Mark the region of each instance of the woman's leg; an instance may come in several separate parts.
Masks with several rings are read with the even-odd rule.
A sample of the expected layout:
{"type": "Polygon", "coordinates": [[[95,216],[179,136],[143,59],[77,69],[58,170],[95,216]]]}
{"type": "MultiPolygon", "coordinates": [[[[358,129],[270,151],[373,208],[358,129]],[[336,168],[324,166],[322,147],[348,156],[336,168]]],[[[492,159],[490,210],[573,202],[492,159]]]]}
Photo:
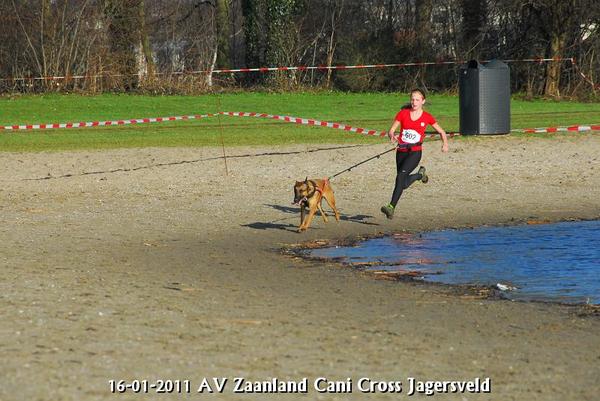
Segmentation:
{"type": "MultiPolygon", "coordinates": [[[[418,165],[420,161],[422,156],[422,151],[413,152],[408,155],[410,155],[406,160],[405,158],[404,166],[406,166],[408,172],[413,171],[418,165]]],[[[421,173],[417,172],[418,173],[407,175],[405,182],[404,189],[408,188],[411,185],[416,181],[420,180],[424,177],[421,173]]]]}
{"type": "Polygon", "coordinates": [[[421,179],[422,175],[420,174],[410,174],[418,165],[422,155],[421,150],[416,152],[397,152],[396,156],[397,172],[396,180],[394,190],[390,204],[394,207],[396,206],[401,196],[404,189],[409,187],[414,181],[421,179]]]}

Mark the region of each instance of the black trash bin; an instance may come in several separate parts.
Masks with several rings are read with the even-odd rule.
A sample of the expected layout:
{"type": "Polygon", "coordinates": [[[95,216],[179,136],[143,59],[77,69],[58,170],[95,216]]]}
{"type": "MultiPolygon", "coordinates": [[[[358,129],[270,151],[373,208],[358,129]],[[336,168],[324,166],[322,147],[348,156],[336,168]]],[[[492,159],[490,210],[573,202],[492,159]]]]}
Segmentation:
{"type": "Polygon", "coordinates": [[[460,68],[459,81],[460,132],[465,135],[474,134],[506,134],[510,132],[510,73],[508,65],[500,61],[494,60],[484,65],[475,60],[472,60],[460,68]]]}

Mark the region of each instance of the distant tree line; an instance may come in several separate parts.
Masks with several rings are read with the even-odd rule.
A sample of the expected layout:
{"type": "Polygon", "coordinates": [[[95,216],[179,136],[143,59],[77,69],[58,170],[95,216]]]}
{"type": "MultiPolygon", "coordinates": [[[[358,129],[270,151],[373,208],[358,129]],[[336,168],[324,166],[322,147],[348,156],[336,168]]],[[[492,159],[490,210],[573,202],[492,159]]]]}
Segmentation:
{"type": "Polygon", "coordinates": [[[440,60],[558,58],[575,58],[577,65],[569,62],[532,63],[518,62],[510,63],[512,90],[532,96],[572,96],[594,98],[600,89],[600,2],[592,0],[290,0],[0,0],[0,92],[84,91],[89,92],[115,91],[155,93],[198,93],[217,88],[258,88],[277,89],[332,88],[352,91],[405,90],[416,85],[439,91],[456,90],[459,65],[350,70],[321,70],[212,74],[212,70],[250,67],[376,64],[440,60]],[[33,79],[39,77],[63,77],[59,78],[33,79]]]}

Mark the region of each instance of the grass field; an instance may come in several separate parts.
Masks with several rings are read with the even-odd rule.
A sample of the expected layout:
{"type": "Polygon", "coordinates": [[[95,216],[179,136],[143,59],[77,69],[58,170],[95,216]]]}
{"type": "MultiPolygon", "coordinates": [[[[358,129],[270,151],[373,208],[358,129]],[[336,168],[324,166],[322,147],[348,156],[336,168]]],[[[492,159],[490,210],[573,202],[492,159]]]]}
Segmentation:
{"type": "MultiPolygon", "coordinates": [[[[98,96],[58,95],[0,97],[0,125],[54,123],[176,116],[212,113],[219,111],[240,111],[287,115],[348,124],[352,126],[380,130],[388,129],[396,111],[408,100],[408,94],[388,93],[357,93],[324,92],[320,93],[234,93],[197,96],[147,96],[107,94],[98,96]]],[[[222,137],[225,146],[248,145],[269,145],[303,143],[374,143],[383,139],[327,128],[304,126],[264,119],[232,117],[224,116],[183,122],[167,122],[129,126],[74,129],[23,131],[0,131],[0,151],[51,151],[71,149],[95,149],[127,147],[220,146],[222,137]]],[[[511,103],[511,128],[523,128],[578,124],[600,124],[600,103],[557,102],[544,100],[528,101],[513,99],[511,103]]],[[[426,107],[447,131],[457,131],[459,127],[459,100],[457,96],[430,95],[426,107]]]]}

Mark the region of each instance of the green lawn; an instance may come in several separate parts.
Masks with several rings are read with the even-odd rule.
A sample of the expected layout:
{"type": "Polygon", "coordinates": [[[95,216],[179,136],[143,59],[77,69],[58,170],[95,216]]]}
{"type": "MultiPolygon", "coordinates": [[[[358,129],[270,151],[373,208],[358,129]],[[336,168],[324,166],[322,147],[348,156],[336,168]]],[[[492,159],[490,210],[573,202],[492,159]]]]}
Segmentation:
{"type": "MultiPolygon", "coordinates": [[[[384,130],[388,128],[396,112],[408,100],[408,94],[388,93],[349,93],[332,92],[310,93],[244,93],[195,96],[148,96],[107,94],[95,96],[63,95],[0,97],[0,125],[54,123],[174,116],[213,113],[217,111],[244,111],[287,115],[342,123],[357,127],[384,130]]],[[[183,122],[166,122],[129,126],[74,129],[23,131],[0,131],[0,151],[34,151],[74,149],[96,149],[121,147],[220,146],[222,137],[226,146],[245,145],[270,145],[300,143],[374,143],[383,139],[327,128],[311,127],[264,119],[223,116],[183,122]]],[[[562,125],[600,123],[600,103],[557,102],[540,100],[526,101],[514,99],[511,104],[513,129],[562,125]]],[[[447,131],[455,131],[459,129],[458,96],[430,95],[426,107],[447,131]]]]}

